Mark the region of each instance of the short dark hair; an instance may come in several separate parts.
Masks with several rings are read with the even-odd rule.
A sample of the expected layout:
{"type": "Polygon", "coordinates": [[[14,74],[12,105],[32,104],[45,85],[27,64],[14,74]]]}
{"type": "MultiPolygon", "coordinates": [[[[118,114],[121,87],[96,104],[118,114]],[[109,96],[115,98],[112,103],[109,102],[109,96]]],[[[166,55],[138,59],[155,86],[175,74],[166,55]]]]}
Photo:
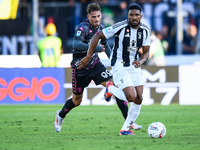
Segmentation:
{"type": "Polygon", "coordinates": [[[131,4],[128,8],[128,13],[129,11],[130,10],[135,9],[140,11],[141,13],[142,11],[141,7],[137,4],[131,4]]]}
{"type": "Polygon", "coordinates": [[[89,14],[93,11],[101,11],[101,8],[99,4],[95,3],[90,3],[87,7],[86,9],[88,14],[89,14]]]}

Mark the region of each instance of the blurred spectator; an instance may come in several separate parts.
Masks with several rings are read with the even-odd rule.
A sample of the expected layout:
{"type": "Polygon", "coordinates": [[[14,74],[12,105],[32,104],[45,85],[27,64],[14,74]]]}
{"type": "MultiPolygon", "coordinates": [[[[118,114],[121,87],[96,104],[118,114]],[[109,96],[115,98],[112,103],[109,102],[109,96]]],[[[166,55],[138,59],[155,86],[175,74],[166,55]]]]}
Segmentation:
{"type": "Polygon", "coordinates": [[[114,18],[114,14],[112,10],[110,8],[106,7],[102,7],[102,22],[106,28],[107,27],[108,27],[115,23],[114,18]]]}
{"type": "Polygon", "coordinates": [[[176,22],[175,13],[173,9],[175,8],[171,5],[170,8],[170,10],[163,13],[163,26],[162,28],[163,40],[167,41],[168,45],[168,47],[164,50],[166,50],[165,53],[167,55],[175,55],[176,53],[176,22]]]}
{"type": "Polygon", "coordinates": [[[165,66],[165,55],[163,47],[161,41],[157,36],[153,30],[151,33],[151,42],[150,49],[149,58],[147,64],[147,65],[154,66],[165,66]]]}
{"type": "Polygon", "coordinates": [[[127,17],[127,9],[129,5],[128,2],[124,1],[123,0],[120,4],[120,8],[122,11],[122,15],[121,19],[126,19],[127,17]]]}
{"type": "Polygon", "coordinates": [[[197,30],[195,25],[193,24],[189,24],[185,27],[187,28],[184,30],[183,47],[183,54],[195,54],[195,48],[196,40],[197,30]]]}
{"type": "Polygon", "coordinates": [[[160,39],[162,42],[163,47],[166,55],[166,53],[167,53],[169,49],[168,36],[168,28],[165,24],[162,29],[162,34],[161,32],[162,36],[162,39],[160,39]]]}
{"type": "Polygon", "coordinates": [[[48,23],[45,29],[45,30],[48,35],[44,38],[38,41],[37,46],[38,46],[39,54],[40,59],[42,64],[42,67],[58,67],[59,59],[60,61],[60,56],[62,53],[62,43],[60,38],[54,36],[56,33],[56,26],[52,23],[48,23]]]}

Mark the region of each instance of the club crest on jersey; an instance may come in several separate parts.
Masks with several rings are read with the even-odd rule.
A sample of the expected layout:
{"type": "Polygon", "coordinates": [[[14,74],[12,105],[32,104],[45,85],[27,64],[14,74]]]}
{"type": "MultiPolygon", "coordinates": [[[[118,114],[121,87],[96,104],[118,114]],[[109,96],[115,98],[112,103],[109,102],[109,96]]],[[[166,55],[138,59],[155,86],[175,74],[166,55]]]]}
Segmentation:
{"type": "Polygon", "coordinates": [[[141,39],[142,33],[140,32],[138,32],[138,39],[141,39]]]}
{"type": "Polygon", "coordinates": [[[80,36],[81,35],[81,31],[79,29],[76,34],[76,36],[80,36]]]}
{"type": "Polygon", "coordinates": [[[131,46],[135,46],[136,45],[136,41],[134,40],[131,41],[131,46]]]}

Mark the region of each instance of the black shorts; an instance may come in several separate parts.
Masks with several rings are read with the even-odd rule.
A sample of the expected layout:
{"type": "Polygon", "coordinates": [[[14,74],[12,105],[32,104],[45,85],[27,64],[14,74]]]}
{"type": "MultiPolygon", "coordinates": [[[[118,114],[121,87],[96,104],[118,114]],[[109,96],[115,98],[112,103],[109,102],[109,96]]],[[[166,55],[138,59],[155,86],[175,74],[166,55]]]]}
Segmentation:
{"type": "Polygon", "coordinates": [[[112,79],[112,75],[105,67],[100,61],[95,67],[90,70],[77,69],[73,69],[72,72],[72,90],[75,95],[79,95],[83,93],[84,88],[87,87],[92,80],[94,81],[96,85],[98,85],[105,81],[109,81],[107,80],[112,79]]]}

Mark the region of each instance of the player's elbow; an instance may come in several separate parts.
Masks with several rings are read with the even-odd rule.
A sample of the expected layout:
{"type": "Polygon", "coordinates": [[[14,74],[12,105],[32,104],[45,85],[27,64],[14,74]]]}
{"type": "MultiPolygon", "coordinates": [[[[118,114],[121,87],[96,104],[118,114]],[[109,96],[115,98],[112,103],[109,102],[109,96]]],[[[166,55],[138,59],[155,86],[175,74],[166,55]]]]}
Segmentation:
{"type": "Polygon", "coordinates": [[[96,38],[101,39],[105,39],[106,38],[103,33],[104,32],[101,31],[97,32],[97,34],[95,34],[96,38]]]}

